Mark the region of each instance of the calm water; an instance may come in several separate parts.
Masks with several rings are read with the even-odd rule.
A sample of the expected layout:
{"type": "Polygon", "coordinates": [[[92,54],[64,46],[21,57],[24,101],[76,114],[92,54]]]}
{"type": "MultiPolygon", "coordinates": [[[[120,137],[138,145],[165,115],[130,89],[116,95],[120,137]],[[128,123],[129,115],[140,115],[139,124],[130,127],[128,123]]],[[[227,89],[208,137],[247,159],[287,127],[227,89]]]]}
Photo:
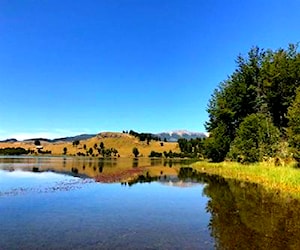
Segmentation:
{"type": "MultiPolygon", "coordinates": [[[[173,166],[183,165],[178,176],[165,176],[151,183],[137,183],[131,186],[118,183],[103,183],[95,182],[89,177],[119,168],[133,168],[131,159],[101,162],[90,159],[54,158],[2,158],[0,164],[0,249],[300,249],[300,204],[298,200],[280,198],[276,193],[268,193],[258,186],[226,180],[197,173],[186,167],[186,163],[172,162],[173,166]],[[99,164],[103,168],[99,172],[99,164]]],[[[171,167],[160,161],[153,162],[145,159],[138,162],[142,165],[171,167]]]]}

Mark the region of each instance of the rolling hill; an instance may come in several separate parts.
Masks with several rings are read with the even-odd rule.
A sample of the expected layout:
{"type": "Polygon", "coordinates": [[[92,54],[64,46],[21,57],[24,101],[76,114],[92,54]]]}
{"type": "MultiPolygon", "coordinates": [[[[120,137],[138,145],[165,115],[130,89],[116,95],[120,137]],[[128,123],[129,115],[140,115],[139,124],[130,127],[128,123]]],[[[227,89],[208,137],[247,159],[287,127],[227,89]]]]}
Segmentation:
{"type": "MultiPolygon", "coordinates": [[[[107,132],[103,132],[92,137],[86,139],[80,140],[79,145],[75,146],[73,145],[73,141],[81,137],[72,137],[72,140],[68,139],[61,139],[49,140],[41,138],[40,142],[42,147],[42,152],[51,151],[51,155],[62,155],[65,147],[67,150],[67,155],[76,155],[77,153],[81,153],[85,154],[87,150],[92,149],[94,155],[97,156],[98,152],[95,148],[95,143],[98,148],[102,141],[106,149],[114,148],[118,150],[118,154],[122,157],[129,157],[133,156],[132,151],[133,147],[137,147],[140,153],[140,156],[148,156],[152,150],[154,151],[164,153],[162,152],[167,151],[179,152],[179,148],[177,143],[169,142],[150,141],[149,146],[146,141],[139,141],[139,139],[131,135],[124,133],[107,132]]],[[[36,152],[38,151],[34,143],[36,138],[28,140],[22,141],[8,141],[0,143],[0,148],[11,147],[21,147],[27,149],[33,150],[36,152]]]]}

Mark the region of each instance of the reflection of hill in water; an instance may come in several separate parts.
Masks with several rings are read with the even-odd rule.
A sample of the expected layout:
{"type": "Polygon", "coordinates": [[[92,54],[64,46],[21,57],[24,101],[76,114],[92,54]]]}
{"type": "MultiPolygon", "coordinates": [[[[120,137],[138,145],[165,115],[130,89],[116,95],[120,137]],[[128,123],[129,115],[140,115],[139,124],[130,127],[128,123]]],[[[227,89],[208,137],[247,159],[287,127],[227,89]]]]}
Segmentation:
{"type": "Polygon", "coordinates": [[[180,167],[178,173],[175,175],[163,175],[153,176],[149,175],[149,172],[146,173],[146,175],[140,175],[133,179],[128,182],[129,185],[133,185],[137,183],[154,182],[152,181],[158,182],[164,185],[180,187],[189,187],[201,184],[204,184],[203,179],[203,174],[199,173],[191,168],[189,167],[180,167]]]}
{"type": "Polygon", "coordinates": [[[89,177],[101,182],[118,182],[129,178],[132,176],[142,175],[150,169],[157,169],[155,175],[159,176],[163,174],[169,175],[171,171],[173,175],[178,173],[174,169],[174,167],[189,163],[185,159],[184,161],[176,160],[170,160],[168,161],[160,159],[138,158],[114,158],[108,159],[81,157],[46,157],[2,157],[0,160],[0,169],[9,170],[9,171],[18,170],[38,172],[50,171],[84,178],[89,177]]]}

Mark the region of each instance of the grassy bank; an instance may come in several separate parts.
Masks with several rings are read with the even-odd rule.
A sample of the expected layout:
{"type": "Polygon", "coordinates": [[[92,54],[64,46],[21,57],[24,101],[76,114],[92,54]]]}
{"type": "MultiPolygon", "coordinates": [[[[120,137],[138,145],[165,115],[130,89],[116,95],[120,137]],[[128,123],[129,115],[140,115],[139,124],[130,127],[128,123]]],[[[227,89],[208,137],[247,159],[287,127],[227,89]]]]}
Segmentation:
{"type": "Polygon", "coordinates": [[[243,165],[238,163],[230,162],[215,163],[201,162],[197,162],[192,165],[197,171],[209,174],[214,174],[219,175],[225,178],[230,178],[259,184],[263,185],[266,189],[276,191],[284,195],[291,195],[294,197],[300,198],[300,169],[294,168],[295,163],[291,163],[286,166],[282,166],[278,167],[271,163],[259,163],[247,165],[243,165]]]}

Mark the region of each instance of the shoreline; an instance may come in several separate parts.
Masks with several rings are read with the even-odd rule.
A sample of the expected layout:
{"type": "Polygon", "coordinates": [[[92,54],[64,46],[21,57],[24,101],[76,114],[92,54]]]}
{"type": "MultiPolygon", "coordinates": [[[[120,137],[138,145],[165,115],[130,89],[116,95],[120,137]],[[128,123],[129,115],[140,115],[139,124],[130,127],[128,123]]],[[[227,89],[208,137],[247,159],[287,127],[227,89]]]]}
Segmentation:
{"type": "Polygon", "coordinates": [[[201,173],[205,173],[211,175],[217,175],[222,177],[226,179],[234,179],[242,182],[246,182],[258,184],[265,188],[268,191],[272,191],[284,196],[291,196],[295,198],[300,198],[300,169],[295,168],[293,163],[291,163],[286,166],[276,166],[272,163],[267,163],[265,162],[246,165],[234,162],[211,163],[203,161],[198,161],[200,162],[193,163],[191,167],[201,173]]]}

